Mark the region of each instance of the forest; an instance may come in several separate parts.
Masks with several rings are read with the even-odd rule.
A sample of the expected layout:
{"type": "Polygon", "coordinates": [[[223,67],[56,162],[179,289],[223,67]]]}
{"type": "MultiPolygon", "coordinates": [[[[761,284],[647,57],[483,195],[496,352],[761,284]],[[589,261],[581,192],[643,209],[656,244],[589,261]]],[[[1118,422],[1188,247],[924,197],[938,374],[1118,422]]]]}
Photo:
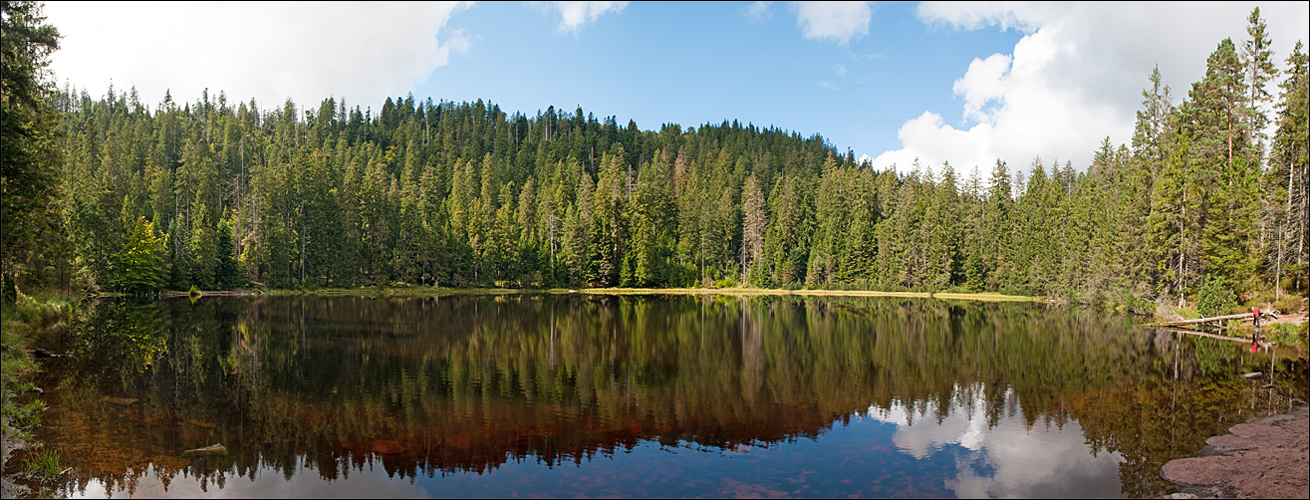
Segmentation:
{"type": "Polygon", "coordinates": [[[1220,40],[1207,61],[1204,78],[1178,97],[1157,71],[1144,76],[1145,91],[1130,144],[1101,143],[1090,166],[1037,157],[1018,168],[999,158],[993,165],[907,165],[878,169],[816,136],[734,121],[690,127],[663,123],[658,132],[583,111],[549,107],[534,114],[504,110],[490,102],[455,102],[408,96],[387,99],[377,111],[333,97],[311,106],[289,101],[269,109],[206,90],[196,102],[143,103],[136,91],[110,88],[98,99],[69,85],[59,88],[44,68],[59,36],[29,3],[6,3],[4,47],[3,270],[6,297],[38,287],[145,294],[164,290],[257,288],[288,289],[417,286],[464,287],[750,287],[995,292],[1060,297],[1083,302],[1192,302],[1202,288],[1301,295],[1307,290],[1307,54],[1300,41],[1280,66],[1257,8],[1249,17],[1246,40],[1220,40]]]}

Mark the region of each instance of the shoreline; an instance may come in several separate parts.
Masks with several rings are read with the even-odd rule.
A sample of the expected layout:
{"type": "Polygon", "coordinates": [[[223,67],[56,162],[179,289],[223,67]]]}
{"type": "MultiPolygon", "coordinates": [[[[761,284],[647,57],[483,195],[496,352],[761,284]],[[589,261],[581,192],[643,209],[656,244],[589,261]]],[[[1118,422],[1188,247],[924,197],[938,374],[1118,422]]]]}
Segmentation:
{"type": "MultiPolygon", "coordinates": [[[[841,297],[887,297],[947,300],[964,300],[988,302],[1016,302],[1063,303],[1046,297],[1034,296],[1007,295],[996,293],[920,292],[901,292],[854,290],[740,288],[560,288],[542,289],[481,288],[437,288],[421,287],[404,287],[298,290],[294,289],[258,290],[237,289],[233,290],[165,291],[157,295],[164,298],[218,296],[290,296],[294,295],[420,297],[437,297],[461,295],[523,295],[546,294],[556,295],[571,294],[602,295],[688,295],[841,297]]],[[[99,294],[102,297],[121,297],[125,294],[99,294]]]]}

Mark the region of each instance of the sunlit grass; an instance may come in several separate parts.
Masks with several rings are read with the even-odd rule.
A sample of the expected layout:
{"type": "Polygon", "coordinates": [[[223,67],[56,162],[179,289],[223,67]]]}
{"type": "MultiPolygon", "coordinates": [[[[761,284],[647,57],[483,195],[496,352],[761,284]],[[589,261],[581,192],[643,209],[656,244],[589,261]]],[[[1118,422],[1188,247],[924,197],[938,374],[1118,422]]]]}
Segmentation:
{"type": "Polygon", "coordinates": [[[984,301],[1032,301],[1035,299],[1030,296],[1012,295],[1008,295],[992,293],[937,293],[932,296],[939,299],[967,300],[984,301]]]}

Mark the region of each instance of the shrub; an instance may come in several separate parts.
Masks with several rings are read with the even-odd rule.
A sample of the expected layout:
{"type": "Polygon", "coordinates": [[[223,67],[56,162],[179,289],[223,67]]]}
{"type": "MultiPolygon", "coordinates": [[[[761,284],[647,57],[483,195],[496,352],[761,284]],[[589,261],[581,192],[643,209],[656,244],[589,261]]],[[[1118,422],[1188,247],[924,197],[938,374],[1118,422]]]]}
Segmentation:
{"type": "Polygon", "coordinates": [[[1197,308],[1203,317],[1216,316],[1230,311],[1238,305],[1236,296],[1225,279],[1207,275],[1198,291],[1198,301],[1197,308]]]}

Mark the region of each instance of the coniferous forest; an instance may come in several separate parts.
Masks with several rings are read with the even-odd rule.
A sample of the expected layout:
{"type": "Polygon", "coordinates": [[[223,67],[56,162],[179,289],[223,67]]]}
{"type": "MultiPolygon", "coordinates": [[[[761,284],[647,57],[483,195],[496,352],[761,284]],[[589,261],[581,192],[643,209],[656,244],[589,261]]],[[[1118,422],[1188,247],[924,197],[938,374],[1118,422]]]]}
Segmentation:
{"type": "Polygon", "coordinates": [[[1201,287],[1297,294],[1307,290],[1307,54],[1300,42],[1287,58],[1276,58],[1258,9],[1250,15],[1246,40],[1220,40],[1206,62],[1205,77],[1181,92],[1163,85],[1159,71],[1143,76],[1142,102],[1130,144],[1101,143],[1090,166],[1047,158],[999,159],[992,165],[901,165],[885,171],[860,162],[823,138],[733,121],[692,127],[666,123],[653,132],[621,118],[552,107],[529,115],[487,102],[454,102],[409,96],[388,99],[378,107],[336,99],[263,107],[208,90],[192,103],[111,88],[98,98],[69,86],[59,90],[41,70],[58,37],[36,17],[5,13],[3,272],[9,288],[42,286],[134,293],[188,289],[361,287],[408,285],[454,287],[684,287],[729,286],[988,291],[1064,297],[1080,301],[1192,302],[1201,287]]]}

